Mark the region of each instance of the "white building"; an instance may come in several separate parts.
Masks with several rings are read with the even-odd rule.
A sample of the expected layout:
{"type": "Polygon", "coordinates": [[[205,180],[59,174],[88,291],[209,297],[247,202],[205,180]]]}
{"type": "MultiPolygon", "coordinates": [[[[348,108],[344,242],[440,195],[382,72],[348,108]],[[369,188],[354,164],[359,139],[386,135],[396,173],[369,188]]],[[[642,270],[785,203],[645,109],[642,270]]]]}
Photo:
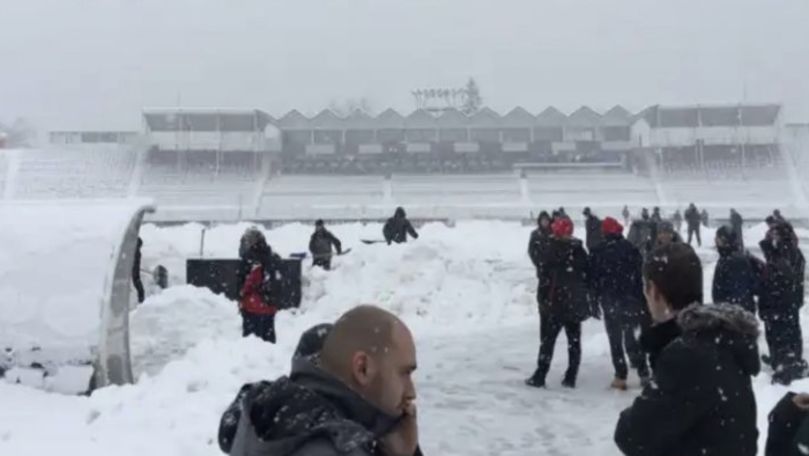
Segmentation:
{"type": "Polygon", "coordinates": [[[97,131],[73,130],[71,131],[51,131],[49,134],[49,144],[59,146],[82,146],[105,145],[133,145],[138,144],[142,135],[138,132],[132,131],[97,131]]]}
{"type": "Polygon", "coordinates": [[[148,146],[163,151],[205,151],[228,152],[261,152],[269,150],[278,136],[277,129],[271,125],[272,118],[265,112],[255,109],[220,109],[184,108],[143,109],[144,128],[148,146]]]}
{"type": "Polygon", "coordinates": [[[632,140],[639,150],[656,152],[660,164],[669,169],[697,166],[703,168],[706,164],[721,167],[748,167],[777,161],[782,137],[782,107],[777,104],[739,104],[677,107],[655,105],[638,114],[631,128],[632,140]]]}
{"type": "Polygon", "coordinates": [[[781,106],[776,104],[762,105],[708,106],[679,107],[653,106],[640,113],[632,126],[632,135],[637,146],[644,148],[692,147],[700,143],[706,145],[769,145],[778,144],[781,126],[781,106]]]}

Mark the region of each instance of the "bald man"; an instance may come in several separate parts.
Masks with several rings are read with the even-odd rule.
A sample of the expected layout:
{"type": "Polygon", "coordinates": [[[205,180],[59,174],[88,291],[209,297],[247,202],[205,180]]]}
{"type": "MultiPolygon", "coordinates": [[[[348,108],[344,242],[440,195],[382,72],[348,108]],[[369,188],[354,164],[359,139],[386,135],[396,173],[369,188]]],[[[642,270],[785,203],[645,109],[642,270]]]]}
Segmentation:
{"type": "MultiPolygon", "coordinates": [[[[242,411],[232,443],[221,448],[232,456],[376,456],[412,456],[417,454],[418,431],[415,402],[416,394],[412,376],[417,366],[413,337],[406,325],[393,314],[374,306],[360,306],[349,311],[337,320],[327,335],[320,354],[293,359],[292,375],[273,381],[243,386],[240,407],[242,411]]],[[[224,416],[220,426],[227,424],[224,416]]]]}

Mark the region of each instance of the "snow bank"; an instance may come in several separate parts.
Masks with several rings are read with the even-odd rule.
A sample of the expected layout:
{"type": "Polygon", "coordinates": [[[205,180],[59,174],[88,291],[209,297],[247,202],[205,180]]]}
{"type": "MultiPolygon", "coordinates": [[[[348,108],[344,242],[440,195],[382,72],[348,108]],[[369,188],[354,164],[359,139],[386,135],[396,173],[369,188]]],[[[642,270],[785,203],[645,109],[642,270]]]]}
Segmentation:
{"type": "MultiPolygon", "coordinates": [[[[118,202],[62,202],[58,205],[42,203],[0,204],[0,336],[0,347],[6,350],[6,360],[0,360],[0,365],[29,367],[33,362],[45,366],[51,375],[40,386],[59,388],[53,381],[53,367],[66,364],[80,365],[95,362],[97,357],[107,351],[107,330],[120,329],[120,317],[114,317],[116,300],[128,299],[128,286],[123,288],[127,293],[114,294],[121,262],[127,259],[122,250],[128,229],[145,206],[145,201],[133,200],[122,204],[118,202]]],[[[5,375],[15,381],[17,374],[13,369],[5,375]]],[[[116,303],[125,312],[128,307],[128,302],[116,303]]],[[[119,347],[110,355],[120,355],[119,347]]]]}

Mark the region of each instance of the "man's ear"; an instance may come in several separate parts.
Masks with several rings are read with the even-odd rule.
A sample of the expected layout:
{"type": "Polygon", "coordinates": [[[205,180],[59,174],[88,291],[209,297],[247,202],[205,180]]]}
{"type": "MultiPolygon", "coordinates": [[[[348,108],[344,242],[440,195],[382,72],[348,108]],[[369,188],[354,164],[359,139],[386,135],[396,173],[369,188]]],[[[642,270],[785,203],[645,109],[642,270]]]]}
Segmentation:
{"type": "Polygon", "coordinates": [[[352,375],[355,381],[361,386],[368,386],[376,375],[376,366],[371,357],[366,352],[359,351],[354,354],[352,358],[352,375]]]}

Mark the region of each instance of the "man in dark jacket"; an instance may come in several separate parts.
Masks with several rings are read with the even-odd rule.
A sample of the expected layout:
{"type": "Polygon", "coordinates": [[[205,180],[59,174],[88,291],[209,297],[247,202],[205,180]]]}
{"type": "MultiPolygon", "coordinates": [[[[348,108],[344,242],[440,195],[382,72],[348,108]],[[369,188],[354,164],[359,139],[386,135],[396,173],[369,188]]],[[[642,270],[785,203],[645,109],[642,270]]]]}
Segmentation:
{"type": "Polygon", "coordinates": [[[558,212],[558,218],[562,218],[570,220],[570,218],[568,214],[566,212],[564,207],[559,207],[558,212]]]}
{"type": "Polygon", "coordinates": [[[759,290],[759,282],[760,278],[755,269],[755,260],[748,254],[740,249],[737,234],[731,227],[723,226],[717,230],[715,241],[719,257],[715,269],[712,287],[712,299],[714,303],[722,303],[738,305],[748,312],[756,314],[756,306],[755,297],[759,290]]]}
{"type": "Polygon", "coordinates": [[[315,224],[315,231],[311,236],[309,244],[309,250],[313,257],[313,266],[319,266],[326,270],[330,270],[332,257],[333,255],[332,248],[333,246],[339,256],[342,252],[341,242],[330,231],[326,229],[323,220],[317,220],[315,224]]]}
{"type": "Polygon", "coordinates": [[[766,238],[759,243],[766,260],[766,269],[765,280],[759,305],[761,318],[765,324],[765,332],[770,351],[770,359],[774,369],[773,382],[785,384],[803,376],[804,370],[802,335],[798,313],[804,302],[804,286],[805,260],[794,239],[794,231],[786,223],[777,223],[768,233],[766,238]]]}
{"type": "Polygon", "coordinates": [[[740,251],[744,251],[743,227],[744,221],[742,217],[735,209],[731,208],[730,213],[730,225],[732,229],[736,236],[738,242],[738,246],[740,251]]]}
{"type": "Polygon", "coordinates": [[[568,343],[568,367],[562,383],[565,387],[574,388],[581,358],[581,322],[592,314],[589,298],[587,281],[588,259],[580,240],[572,238],[573,225],[569,218],[560,218],[552,224],[553,237],[548,245],[547,252],[543,253],[539,271],[541,275],[540,283],[548,283],[547,290],[542,290],[539,298],[540,306],[540,345],[537,370],[526,382],[529,386],[544,387],[547,374],[550,368],[556,340],[561,330],[565,330],[568,343]]]}
{"type": "Polygon", "coordinates": [[[546,211],[542,211],[537,218],[537,228],[531,232],[528,248],[528,254],[533,264],[537,271],[537,276],[540,277],[539,269],[541,261],[541,256],[551,239],[551,217],[546,211]]]}
{"type": "Polygon", "coordinates": [[[682,243],[682,239],[676,231],[672,223],[668,221],[662,221],[652,226],[654,239],[649,248],[650,252],[656,248],[662,247],[674,243],[682,243]]]}
{"type": "MultiPolygon", "coordinates": [[[[236,398],[224,413],[220,421],[218,437],[219,448],[226,454],[230,454],[239,424],[242,411],[241,407],[248,394],[260,394],[254,390],[271,387],[272,382],[259,382],[244,385],[240,390],[236,398]]],[[[292,372],[305,369],[308,363],[306,358],[316,359],[322,349],[326,339],[334,325],[330,323],[323,323],[314,326],[305,331],[301,336],[292,358],[292,372]]],[[[417,448],[414,456],[423,456],[421,448],[417,448]]]]}
{"type": "Polygon", "coordinates": [[[654,206],[653,211],[651,218],[652,222],[656,223],[660,223],[663,219],[659,207],[655,207],[654,206]]]}
{"type": "Polygon", "coordinates": [[[790,391],[781,399],[770,413],[768,418],[769,424],[768,432],[764,456],[799,456],[807,454],[806,450],[809,446],[809,394],[796,394],[790,391]]]}
{"type": "Polygon", "coordinates": [[[680,234],[682,228],[683,218],[682,214],[678,208],[673,215],[672,217],[672,221],[677,233],[680,234]]]}
{"type": "Polygon", "coordinates": [[[416,368],[415,348],[411,334],[405,325],[392,314],[371,306],[363,306],[351,310],[342,316],[328,332],[319,354],[294,358],[291,376],[244,386],[237,399],[239,411],[227,410],[220,424],[220,448],[232,456],[276,455],[281,456],[344,456],[417,455],[418,436],[414,386],[411,376],[416,368]],[[389,347],[382,355],[376,348],[381,346],[389,347]],[[228,438],[235,424],[235,436],[228,438]]]}
{"type": "Polygon", "coordinates": [[[615,374],[611,387],[620,390],[626,390],[628,371],[625,353],[628,354],[631,366],[637,369],[643,385],[647,382],[650,375],[645,355],[641,349],[635,336],[646,316],[645,301],[642,294],[642,256],[638,250],[622,236],[623,226],[615,219],[608,217],[601,223],[605,241],[590,252],[590,273],[593,290],[603,312],[615,374]]]}
{"type": "Polygon", "coordinates": [[[699,259],[693,249],[683,243],[673,243],[654,252],[644,265],[645,291],[650,312],[655,323],[642,337],[641,342],[654,361],[652,381],[630,407],[622,412],[616,427],[615,442],[626,456],[680,456],[684,455],[741,456],[756,456],[758,435],[755,398],[751,378],[761,370],[757,347],[758,323],[753,315],[733,305],[702,305],[702,270],[699,259]]]}
{"type": "Polygon", "coordinates": [[[145,299],[145,293],[143,284],[141,278],[141,269],[142,247],[143,243],[141,238],[138,236],[136,248],[134,255],[132,271],[132,281],[137,293],[137,298],[139,303],[143,303],[145,299]]]}
{"type": "Polygon", "coordinates": [[[537,221],[537,228],[531,232],[528,248],[528,254],[535,268],[538,281],[536,297],[540,316],[543,308],[547,307],[547,303],[543,300],[547,298],[550,285],[547,279],[546,275],[542,274],[542,267],[544,255],[547,255],[548,249],[552,236],[551,226],[552,220],[550,216],[546,211],[542,211],[539,215],[537,221]]]}
{"type": "Polygon", "coordinates": [[[390,245],[392,243],[406,243],[408,234],[415,239],[419,237],[417,232],[413,227],[411,223],[407,218],[405,211],[402,207],[398,207],[395,212],[394,216],[388,219],[383,228],[383,234],[387,243],[390,245]]]}
{"type": "Polygon", "coordinates": [[[691,245],[692,241],[692,236],[696,235],[698,246],[701,246],[701,240],[700,229],[701,217],[699,212],[694,203],[691,203],[688,208],[685,212],[684,216],[687,224],[688,232],[688,244],[691,245]]]}
{"type": "Polygon", "coordinates": [[[647,208],[642,208],[641,215],[641,220],[644,221],[650,221],[650,218],[649,213],[647,208]]]}
{"type": "Polygon", "coordinates": [[[585,207],[583,211],[585,218],[586,237],[585,242],[588,252],[591,252],[594,247],[595,247],[603,241],[603,236],[601,230],[601,220],[592,213],[589,207],[585,207]]]}

